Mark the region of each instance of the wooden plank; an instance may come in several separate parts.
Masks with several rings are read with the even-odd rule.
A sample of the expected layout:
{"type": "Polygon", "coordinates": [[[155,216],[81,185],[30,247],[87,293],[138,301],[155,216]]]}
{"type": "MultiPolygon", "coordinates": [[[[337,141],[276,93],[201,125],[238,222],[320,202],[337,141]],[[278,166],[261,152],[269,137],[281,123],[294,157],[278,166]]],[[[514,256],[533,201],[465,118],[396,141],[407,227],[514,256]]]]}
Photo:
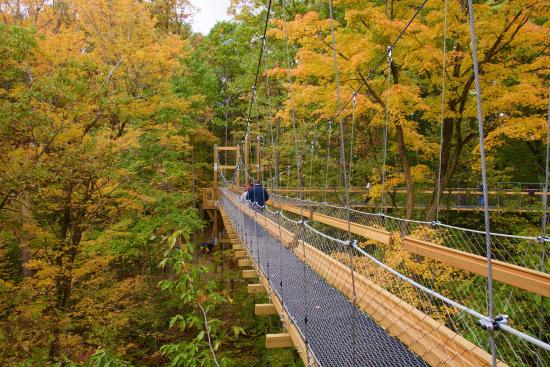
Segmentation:
{"type": "Polygon", "coordinates": [[[235,250],[240,250],[240,251],[244,250],[244,246],[243,248],[242,244],[239,243],[235,244],[233,242],[232,249],[235,250]]]}
{"type": "MultiPolygon", "coordinates": [[[[298,207],[286,204],[274,203],[272,205],[277,208],[296,214],[301,214],[308,218],[333,227],[347,231],[348,229],[348,222],[341,219],[332,217],[310,210],[302,209],[298,207]]],[[[351,232],[362,237],[374,240],[390,246],[392,240],[390,232],[381,229],[352,222],[349,227],[351,232]]]]}
{"type": "Polygon", "coordinates": [[[255,304],[255,315],[259,316],[266,315],[273,315],[278,314],[277,309],[276,309],[274,304],[270,303],[271,304],[255,304]]]}
{"type": "MultiPolygon", "coordinates": [[[[404,237],[402,242],[403,248],[413,253],[424,256],[473,273],[487,277],[487,266],[485,257],[480,256],[408,237],[404,237]]],[[[493,279],[550,298],[550,274],[545,273],[500,261],[493,260],[493,279]]],[[[383,230],[351,222],[350,228],[352,233],[386,244],[391,244],[391,234],[383,230]]],[[[349,228],[346,221],[318,213],[312,212],[311,219],[345,231],[349,228]]],[[[295,213],[299,212],[299,208],[284,204],[277,207],[295,213]]]]}
{"type": "MultiPolygon", "coordinates": [[[[351,232],[362,237],[374,240],[382,243],[390,246],[392,240],[390,232],[380,229],[373,227],[355,223],[351,222],[349,225],[349,228],[351,232]]],[[[333,227],[347,231],[348,230],[348,222],[341,219],[332,217],[318,213],[313,212],[312,219],[313,220],[326,224],[333,227]]]]}
{"type": "Polygon", "coordinates": [[[223,170],[230,169],[235,169],[238,167],[235,165],[218,165],[218,169],[225,169],[223,170]]]}
{"type": "MultiPolygon", "coordinates": [[[[403,237],[402,242],[403,248],[413,253],[437,260],[451,266],[471,272],[482,276],[487,277],[487,260],[485,257],[454,249],[409,237],[403,237]]],[[[493,279],[508,284],[546,297],[550,297],[550,274],[496,260],[492,260],[493,279]]]]}
{"type": "Polygon", "coordinates": [[[265,293],[266,291],[266,289],[263,284],[248,284],[247,287],[247,292],[250,294],[256,294],[265,293]]]}
{"type": "Polygon", "coordinates": [[[247,252],[242,250],[238,250],[240,251],[235,251],[234,257],[237,259],[239,259],[247,256],[247,252]]]}
{"type": "Polygon", "coordinates": [[[294,347],[294,343],[289,333],[283,333],[279,334],[266,334],[266,349],[285,348],[294,347]]]}
{"type": "Polygon", "coordinates": [[[238,266],[241,267],[248,267],[252,266],[252,261],[249,259],[239,259],[238,262],[238,266]]]}
{"type": "Polygon", "coordinates": [[[242,273],[242,277],[246,279],[257,278],[258,276],[256,270],[243,270],[242,273]]]}
{"type": "Polygon", "coordinates": [[[220,147],[217,147],[217,150],[220,151],[237,151],[238,149],[238,147],[236,146],[224,146],[220,147]]]}

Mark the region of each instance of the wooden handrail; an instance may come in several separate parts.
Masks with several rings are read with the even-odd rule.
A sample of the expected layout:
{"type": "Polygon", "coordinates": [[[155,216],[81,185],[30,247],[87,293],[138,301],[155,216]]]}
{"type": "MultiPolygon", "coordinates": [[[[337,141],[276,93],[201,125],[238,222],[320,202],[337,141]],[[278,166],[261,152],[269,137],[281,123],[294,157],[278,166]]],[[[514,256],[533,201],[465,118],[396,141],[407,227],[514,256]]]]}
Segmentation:
{"type": "MultiPolygon", "coordinates": [[[[402,239],[402,245],[404,249],[414,254],[423,256],[463,270],[487,277],[487,261],[485,257],[420,240],[407,236],[402,239]]],[[[493,279],[546,297],[550,297],[550,274],[493,259],[493,279]]],[[[387,245],[391,244],[392,238],[391,233],[384,230],[351,222],[350,228],[352,233],[387,245]]],[[[311,211],[301,210],[306,213],[308,218],[341,230],[348,230],[347,221],[311,211]]],[[[286,204],[272,203],[273,206],[299,215],[301,208],[286,204]]]]}

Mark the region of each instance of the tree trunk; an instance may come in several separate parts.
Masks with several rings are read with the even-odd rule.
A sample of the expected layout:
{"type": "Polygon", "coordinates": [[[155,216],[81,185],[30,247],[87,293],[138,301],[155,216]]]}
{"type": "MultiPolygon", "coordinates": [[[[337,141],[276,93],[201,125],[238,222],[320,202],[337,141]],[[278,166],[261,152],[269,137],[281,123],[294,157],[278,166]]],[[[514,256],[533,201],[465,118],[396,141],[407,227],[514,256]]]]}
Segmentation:
{"type": "Polygon", "coordinates": [[[406,189],[407,193],[406,202],[406,219],[412,219],[414,212],[414,189],[413,182],[410,169],[410,165],[407,157],[407,153],[405,144],[403,130],[400,124],[396,124],[396,133],[398,144],[398,150],[399,154],[402,164],[403,172],[405,179],[406,189]]]}
{"type": "Polygon", "coordinates": [[[274,176],[275,178],[273,184],[274,187],[279,188],[280,184],[280,176],[279,178],[280,170],[280,157],[278,148],[279,146],[280,123],[279,119],[278,118],[276,124],[275,146],[276,147],[274,153],[274,176]]]}
{"type": "MultiPolygon", "coordinates": [[[[396,134],[398,145],[398,151],[402,165],[406,188],[406,219],[412,219],[414,214],[414,187],[410,169],[410,164],[408,159],[407,154],[406,146],[402,126],[398,123],[396,123],[396,134]]],[[[397,67],[392,61],[391,66],[391,71],[395,85],[399,84],[399,76],[397,67]]]]}
{"type": "MultiPolygon", "coordinates": [[[[26,265],[31,259],[31,255],[29,251],[29,239],[24,230],[19,229],[15,232],[18,233],[20,249],[21,269],[21,273],[24,278],[31,276],[32,272],[26,265]]],[[[32,223],[31,213],[29,207],[30,203],[29,195],[26,191],[22,196],[21,212],[22,220],[26,223],[32,223]]]]}

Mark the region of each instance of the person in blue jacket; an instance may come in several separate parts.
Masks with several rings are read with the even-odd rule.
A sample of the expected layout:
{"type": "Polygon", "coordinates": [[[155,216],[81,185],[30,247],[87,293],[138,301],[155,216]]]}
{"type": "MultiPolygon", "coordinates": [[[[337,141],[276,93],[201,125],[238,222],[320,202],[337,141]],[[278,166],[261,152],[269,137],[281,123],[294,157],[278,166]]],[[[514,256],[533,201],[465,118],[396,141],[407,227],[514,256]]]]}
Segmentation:
{"type": "Polygon", "coordinates": [[[253,184],[249,189],[245,199],[253,204],[258,208],[263,208],[265,204],[269,199],[269,195],[266,189],[262,185],[259,181],[253,184]]]}

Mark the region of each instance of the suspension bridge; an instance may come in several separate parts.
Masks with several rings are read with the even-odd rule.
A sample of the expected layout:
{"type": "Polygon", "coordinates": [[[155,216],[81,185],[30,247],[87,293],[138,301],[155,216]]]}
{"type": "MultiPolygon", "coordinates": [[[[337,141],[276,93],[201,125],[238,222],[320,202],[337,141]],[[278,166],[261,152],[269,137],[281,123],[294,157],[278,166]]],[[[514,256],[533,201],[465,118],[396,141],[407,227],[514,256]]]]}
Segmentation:
{"type": "MultiPolygon", "coordinates": [[[[348,100],[344,101],[340,93],[332,1],[329,8],[338,109],[330,121],[339,122],[340,185],[337,191],[338,201],[327,198],[330,145],[330,134],[328,138],[326,182],[324,189],[303,188],[304,157],[296,150],[296,187],[280,187],[272,180],[270,199],[264,207],[240,200],[244,181],[263,179],[262,144],[258,134],[254,169],[251,169],[251,127],[262,60],[267,53],[267,29],[272,6],[269,1],[243,145],[214,147],[214,185],[203,191],[203,208],[213,222],[213,235],[221,242],[231,244],[244,278],[252,280],[247,289],[252,294],[264,293],[269,303],[255,304],[256,315],[278,315],[286,332],[266,335],[266,348],[296,348],[306,366],[550,366],[548,298],[550,294],[547,251],[550,241],[547,235],[548,187],[550,152],[550,133],[548,133],[545,182],[539,191],[514,193],[542,199],[542,223],[540,236],[524,236],[491,232],[489,213],[491,209],[485,160],[483,121],[474,18],[472,0],[467,2],[472,48],[472,58],[475,81],[482,186],[472,193],[479,199],[477,205],[484,215],[485,230],[479,231],[439,222],[441,188],[441,161],[438,172],[435,221],[423,221],[388,215],[385,189],[388,136],[389,97],[386,106],[380,201],[374,214],[359,205],[352,206],[351,193],[360,191],[350,187],[352,165],[356,96],[381,65],[392,66],[392,51],[428,0],[424,0],[401,32],[348,100]],[[351,106],[351,138],[347,160],[342,115],[351,106]],[[227,153],[233,157],[235,163],[227,164],[227,153]],[[225,154],[225,162],[221,165],[220,153],[225,154]]],[[[295,146],[301,144],[296,133],[290,57],[287,51],[289,92],[295,146]]],[[[442,80],[442,121],[444,117],[445,76],[442,80]]],[[[444,42],[443,76],[445,72],[446,41],[444,42]]],[[[283,9],[283,29],[286,34],[286,16],[283,9]]],[[[389,95],[391,75],[387,72],[389,95]]]]}
{"type": "Polygon", "coordinates": [[[266,335],[266,347],[271,348],[296,347],[306,366],[424,366],[549,365],[550,347],[547,343],[549,320],[543,303],[550,295],[550,275],[540,269],[542,255],[549,239],[491,233],[493,247],[492,274],[495,307],[500,311],[494,318],[486,316],[488,271],[484,247],[485,233],[438,223],[406,220],[376,213],[367,213],[332,204],[273,195],[267,207],[259,208],[240,201],[241,187],[225,178],[224,171],[240,168],[236,165],[217,169],[216,187],[203,199],[203,207],[220,219],[216,230],[232,247],[243,277],[254,282],[248,285],[249,293],[266,293],[270,302],[256,305],[256,315],[279,314],[286,333],[266,335]],[[491,351],[491,335],[495,341],[494,356],[491,351]]]}

